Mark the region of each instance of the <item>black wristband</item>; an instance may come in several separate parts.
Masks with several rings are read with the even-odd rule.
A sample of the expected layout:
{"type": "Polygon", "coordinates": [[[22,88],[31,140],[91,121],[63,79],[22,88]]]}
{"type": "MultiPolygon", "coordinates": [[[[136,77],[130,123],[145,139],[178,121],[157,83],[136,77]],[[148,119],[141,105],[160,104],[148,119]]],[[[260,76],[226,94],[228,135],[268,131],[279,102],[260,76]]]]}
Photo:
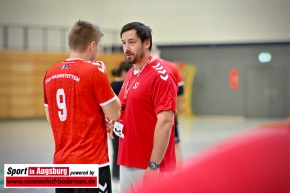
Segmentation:
{"type": "Polygon", "coordinates": [[[161,165],[154,162],[149,162],[148,164],[149,168],[153,170],[157,170],[160,166],[161,165]]]}

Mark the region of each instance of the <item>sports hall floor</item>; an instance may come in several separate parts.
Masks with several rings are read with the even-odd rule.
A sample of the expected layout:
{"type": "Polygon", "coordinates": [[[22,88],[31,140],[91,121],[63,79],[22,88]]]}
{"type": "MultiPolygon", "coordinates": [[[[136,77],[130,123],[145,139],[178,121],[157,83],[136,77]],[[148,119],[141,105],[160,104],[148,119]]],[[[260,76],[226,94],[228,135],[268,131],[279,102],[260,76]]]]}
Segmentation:
{"type": "MultiPolygon", "coordinates": [[[[3,164],[51,164],[53,155],[54,145],[52,133],[49,125],[45,119],[34,119],[32,120],[4,120],[0,121],[0,193],[53,193],[55,189],[3,189],[3,178],[3,164]]],[[[289,119],[248,119],[240,117],[214,117],[206,116],[204,117],[195,117],[191,118],[179,117],[181,142],[180,142],[183,158],[186,159],[192,156],[198,156],[198,154],[204,150],[229,138],[257,128],[261,129],[261,127],[270,127],[276,129],[287,126],[289,119]]],[[[119,193],[117,184],[113,184],[113,192],[119,193]]],[[[111,157],[111,143],[109,140],[109,151],[111,157]]]]}

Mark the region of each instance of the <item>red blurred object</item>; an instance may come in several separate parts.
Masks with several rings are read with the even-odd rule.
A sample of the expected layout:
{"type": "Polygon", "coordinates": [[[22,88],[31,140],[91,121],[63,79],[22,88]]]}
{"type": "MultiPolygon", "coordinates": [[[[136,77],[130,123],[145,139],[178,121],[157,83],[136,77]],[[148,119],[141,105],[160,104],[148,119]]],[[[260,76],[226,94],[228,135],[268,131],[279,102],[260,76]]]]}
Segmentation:
{"type": "Polygon", "coordinates": [[[289,181],[290,177],[290,135],[286,123],[280,124],[274,124],[268,125],[244,134],[232,138],[201,153],[196,157],[189,159],[187,164],[182,171],[168,178],[162,178],[158,181],[147,186],[140,187],[135,193],[159,192],[168,192],[172,193],[187,192],[218,193],[277,193],[290,193],[290,185],[289,181]],[[276,125],[274,129],[270,126],[276,125]]]}
{"type": "Polygon", "coordinates": [[[234,90],[238,89],[239,85],[239,71],[236,69],[234,68],[230,70],[229,79],[230,88],[234,90]]]}

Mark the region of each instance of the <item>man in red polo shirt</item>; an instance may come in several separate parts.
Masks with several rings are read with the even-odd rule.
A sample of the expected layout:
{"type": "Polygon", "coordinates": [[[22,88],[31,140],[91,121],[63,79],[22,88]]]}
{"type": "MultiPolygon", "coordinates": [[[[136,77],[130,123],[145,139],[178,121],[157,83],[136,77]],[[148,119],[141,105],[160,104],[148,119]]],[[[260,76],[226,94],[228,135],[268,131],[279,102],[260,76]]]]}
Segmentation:
{"type": "Polygon", "coordinates": [[[119,148],[118,163],[120,166],[120,178],[121,192],[128,190],[134,191],[135,187],[135,182],[138,178],[142,178],[144,183],[148,183],[148,176],[152,175],[157,177],[159,173],[174,172],[176,162],[175,158],[174,139],[174,116],[176,109],[176,103],[177,83],[170,69],[159,60],[151,55],[152,39],[150,28],[139,22],[133,22],[125,25],[121,31],[121,38],[126,60],[134,66],[127,74],[122,88],[119,95],[122,104],[122,108],[120,120],[116,122],[114,130],[119,137],[119,148]]]}

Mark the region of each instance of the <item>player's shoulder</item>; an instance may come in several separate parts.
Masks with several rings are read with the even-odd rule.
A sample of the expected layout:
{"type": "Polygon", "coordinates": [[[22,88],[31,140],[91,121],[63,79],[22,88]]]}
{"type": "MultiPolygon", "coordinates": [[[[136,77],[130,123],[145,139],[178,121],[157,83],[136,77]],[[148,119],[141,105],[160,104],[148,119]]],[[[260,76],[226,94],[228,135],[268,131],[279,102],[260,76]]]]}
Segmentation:
{"type": "Polygon", "coordinates": [[[166,65],[172,65],[176,66],[176,63],[173,62],[168,60],[162,59],[159,60],[164,63],[166,65]]]}
{"type": "Polygon", "coordinates": [[[153,62],[152,61],[151,67],[151,71],[152,75],[153,75],[157,78],[162,80],[167,81],[170,77],[172,73],[168,66],[165,65],[161,60],[157,59],[153,62]]]}
{"type": "Polygon", "coordinates": [[[60,70],[61,67],[64,63],[64,61],[61,61],[56,64],[52,66],[46,71],[46,75],[51,73],[55,73],[60,70]]]}
{"type": "Polygon", "coordinates": [[[168,67],[173,71],[179,70],[178,69],[178,67],[176,63],[166,60],[162,59],[162,61],[161,59],[162,63],[168,67]]]}
{"type": "Polygon", "coordinates": [[[106,70],[104,65],[103,62],[97,61],[83,61],[83,62],[87,69],[88,68],[90,70],[99,72],[104,73],[105,73],[106,70]]]}

